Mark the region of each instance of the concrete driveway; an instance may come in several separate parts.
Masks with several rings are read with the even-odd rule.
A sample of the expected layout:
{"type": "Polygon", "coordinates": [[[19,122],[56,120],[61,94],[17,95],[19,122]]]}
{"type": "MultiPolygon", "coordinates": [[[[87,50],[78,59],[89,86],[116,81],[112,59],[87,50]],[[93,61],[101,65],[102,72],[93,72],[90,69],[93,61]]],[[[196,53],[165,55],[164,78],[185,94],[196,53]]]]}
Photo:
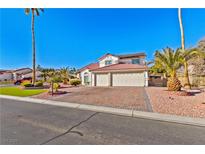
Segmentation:
{"type": "Polygon", "coordinates": [[[106,106],[120,108],[133,109],[143,111],[152,111],[152,109],[148,98],[145,89],[142,87],[76,87],[72,88],[68,88],[62,89],[61,90],[69,92],[67,94],[55,97],[50,97],[49,99],[67,102],[77,103],[84,104],[88,104],[106,106]]]}

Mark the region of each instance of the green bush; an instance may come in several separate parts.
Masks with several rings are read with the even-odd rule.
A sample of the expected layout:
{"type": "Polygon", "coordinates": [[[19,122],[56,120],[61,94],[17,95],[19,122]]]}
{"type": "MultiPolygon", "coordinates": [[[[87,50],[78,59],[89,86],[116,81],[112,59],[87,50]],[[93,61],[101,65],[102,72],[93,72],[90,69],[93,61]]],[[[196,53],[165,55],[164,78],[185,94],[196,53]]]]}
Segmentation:
{"type": "Polygon", "coordinates": [[[28,87],[32,87],[34,85],[29,81],[25,81],[21,83],[21,86],[28,87]]]}
{"type": "Polygon", "coordinates": [[[35,83],[35,87],[42,87],[43,86],[43,82],[41,81],[39,81],[35,83]]]}
{"type": "Polygon", "coordinates": [[[76,86],[81,84],[81,80],[77,79],[70,79],[70,84],[76,86]]]}
{"type": "Polygon", "coordinates": [[[62,79],[59,77],[55,77],[51,80],[55,83],[59,83],[62,82],[62,79]]]}
{"type": "Polygon", "coordinates": [[[59,89],[60,87],[59,83],[53,83],[53,88],[55,91],[56,93],[58,91],[58,87],[59,89]]]}

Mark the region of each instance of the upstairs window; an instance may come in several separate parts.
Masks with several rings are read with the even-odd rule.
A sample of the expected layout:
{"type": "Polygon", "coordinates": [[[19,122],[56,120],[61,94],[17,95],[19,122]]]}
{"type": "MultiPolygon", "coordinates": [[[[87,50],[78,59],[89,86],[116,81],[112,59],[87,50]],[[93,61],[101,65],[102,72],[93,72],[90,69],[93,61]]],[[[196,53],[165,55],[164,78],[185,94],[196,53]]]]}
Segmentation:
{"type": "Polygon", "coordinates": [[[110,65],[112,64],[112,60],[106,60],[105,63],[106,67],[108,65],[110,65]]]}
{"type": "Polygon", "coordinates": [[[140,64],[140,59],[132,59],[132,64],[140,64]]]}

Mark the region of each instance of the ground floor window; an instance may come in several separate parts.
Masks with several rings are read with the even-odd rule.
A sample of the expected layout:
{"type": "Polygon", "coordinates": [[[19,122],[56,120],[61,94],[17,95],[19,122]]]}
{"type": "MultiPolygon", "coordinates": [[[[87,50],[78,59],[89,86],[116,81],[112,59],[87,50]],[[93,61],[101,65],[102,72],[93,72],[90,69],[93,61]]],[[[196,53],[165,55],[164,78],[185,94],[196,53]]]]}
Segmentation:
{"type": "Polygon", "coordinates": [[[89,84],[89,74],[88,73],[84,73],[84,84],[87,85],[89,84]]]}

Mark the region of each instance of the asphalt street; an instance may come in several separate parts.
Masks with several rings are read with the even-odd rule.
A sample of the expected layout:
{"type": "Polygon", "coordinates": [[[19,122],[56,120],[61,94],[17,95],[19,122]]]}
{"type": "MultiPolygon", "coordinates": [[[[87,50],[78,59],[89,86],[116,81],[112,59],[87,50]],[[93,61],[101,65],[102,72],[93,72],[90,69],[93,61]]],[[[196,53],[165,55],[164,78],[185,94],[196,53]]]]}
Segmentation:
{"type": "Polygon", "coordinates": [[[137,118],[128,117],[82,110],[40,104],[4,99],[0,99],[0,144],[38,144],[87,144],[85,145],[101,144],[149,144],[205,144],[205,127],[200,127],[159,121],[137,118]]]}

